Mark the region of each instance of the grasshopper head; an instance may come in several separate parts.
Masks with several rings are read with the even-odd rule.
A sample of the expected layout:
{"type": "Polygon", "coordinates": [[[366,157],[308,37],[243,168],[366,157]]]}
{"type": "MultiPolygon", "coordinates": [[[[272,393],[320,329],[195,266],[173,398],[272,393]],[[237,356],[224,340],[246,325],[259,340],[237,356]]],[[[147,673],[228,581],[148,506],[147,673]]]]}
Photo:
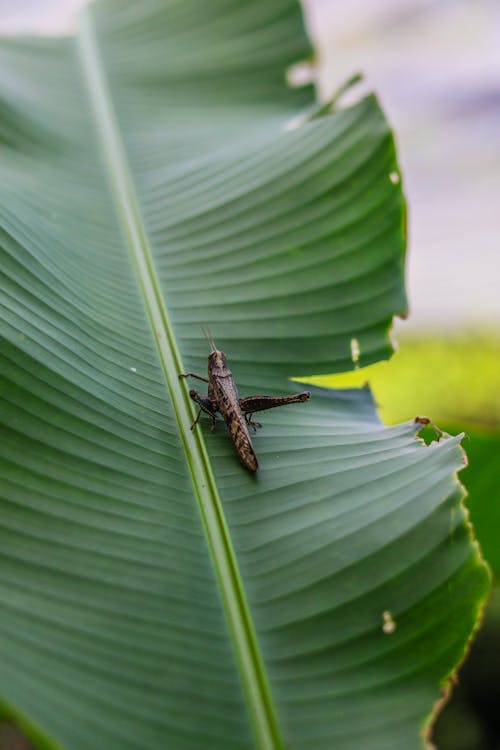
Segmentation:
{"type": "Polygon", "coordinates": [[[215,349],[210,352],[208,359],[209,359],[209,366],[212,368],[222,369],[226,367],[226,357],[225,353],[220,350],[215,349]]]}

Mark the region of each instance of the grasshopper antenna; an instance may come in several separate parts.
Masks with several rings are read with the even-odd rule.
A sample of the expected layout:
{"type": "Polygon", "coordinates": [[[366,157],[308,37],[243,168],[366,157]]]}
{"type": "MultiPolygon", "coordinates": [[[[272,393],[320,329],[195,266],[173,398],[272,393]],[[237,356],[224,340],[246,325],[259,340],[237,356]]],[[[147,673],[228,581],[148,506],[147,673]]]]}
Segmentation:
{"type": "Polygon", "coordinates": [[[207,326],[203,326],[205,327],[202,327],[202,331],[209,345],[210,349],[211,352],[216,351],[216,348],[213,336],[210,330],[207,326]]]}

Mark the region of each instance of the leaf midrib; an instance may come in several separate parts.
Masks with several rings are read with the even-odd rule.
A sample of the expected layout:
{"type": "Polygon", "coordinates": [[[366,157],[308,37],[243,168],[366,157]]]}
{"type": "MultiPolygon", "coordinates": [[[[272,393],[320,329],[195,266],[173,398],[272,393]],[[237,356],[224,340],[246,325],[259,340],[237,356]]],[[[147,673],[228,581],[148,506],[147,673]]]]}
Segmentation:
{"type": "Polygon", "coordinates": [[[193,415],[185,384],[179,381],[178,374],[183,371],[182,362],[159,283],[114,110],[99,52],[90,9],[85,7],[79,18],[77,29],[78,51],[103,160],[118,219],[131,254],[138,283],[151,326],[166,384],[173,407],[210,553],[214,566],[257,747],[263,750],[281,750],[283,743],[269,685],[227,524],[208,456],[200,432],[189,430],[193,415]]]}

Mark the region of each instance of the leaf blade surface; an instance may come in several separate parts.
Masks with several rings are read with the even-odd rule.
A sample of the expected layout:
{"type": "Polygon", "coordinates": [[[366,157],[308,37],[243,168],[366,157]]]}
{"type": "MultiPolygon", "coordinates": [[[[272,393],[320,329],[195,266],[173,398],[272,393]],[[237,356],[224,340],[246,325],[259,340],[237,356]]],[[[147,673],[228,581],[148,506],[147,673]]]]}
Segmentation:
{"type": "Polygon", "coordinates": [[[318,390],[311,403],[268,415],[255,444],[264,464],[257,481],[242,471],[222,431],[207,440],[208,458],[200,436],[189,433],[189,404],[177,385],[178,349],[185,369],[204,369],[207,353],[198,328],[207,322],[228,352],[241,391],[290,389],[286,376],[340,369],[351,363],[351,339],[356,335],[366,362],[388,354],[387,330],[394,312],[404,310],[402,196],[388,176],[397,168],[390,133],[374,98],[287,132],[285,126],[307,100],[304,92],[291,92],[281,83],[282,68],[306,47],[293,7],[286,2],[267,7],[267,24],[235,3],[227,17],[225,4],[184,3],[167,7],[103,4],[94,9],[98,43],[127,169],[121,176],[101,155],[102,115],[86,96],[82,64],[73,41],[6,43],[4,71],[14,70],[15,89],[4,73],[2,90],[20,125],[3,166],[2,222],[4,259],[2,452],[3,661],[5,701],[68,747],[94,748],[96,735],[106,747],[154,747],[165,736],[175,748],[315,746],[380,746],[390,738],[418,747],[418,724],[435,694],[434,684],[452,667],[471,628],[485,580],[469,541],[452,475],[462,459],[453,439],[428,450],[414,441],[414,425],[381,428],[367,393],[328,395],[318,390]],[[460,583],[471,591],[463,622],[450,636],[439,661],[410,668],[404,644],[415,640],[421,654],[432,634],[443,628],[443,618],[422,618],[433,602],[460,608],[449,592],[460,583]],[[134,230],[154,288],[146,290],[126,244],[134,230]],[[130,180],[136,199],[129,228],[116,197],[123,180],[130,180]],[[196,56],[194,11],[208,23],[203,54],[196,56]],[[240,49],[255,50],[256,36],[267,52],[250,69],[240,49]],[[382,613],[391,603],[397,629],[391,637],[382,632],[382,613]],[[396,706],[393,723],[377,718],[390,705],[396,706]],[[360,710],[368,717],[365,725],[352,725],[360,710]],[[417,570],[420,590],[407,595],[417,570]],[[215,516],[215,530],[207,524],[203,509],[215,516]],[[160,330],[150,309],[157,300],[160,330]],[[234,635],[240,617],[243,643],[234,635]],[[167,36],[171,54],[162,55],[167,36]]]}

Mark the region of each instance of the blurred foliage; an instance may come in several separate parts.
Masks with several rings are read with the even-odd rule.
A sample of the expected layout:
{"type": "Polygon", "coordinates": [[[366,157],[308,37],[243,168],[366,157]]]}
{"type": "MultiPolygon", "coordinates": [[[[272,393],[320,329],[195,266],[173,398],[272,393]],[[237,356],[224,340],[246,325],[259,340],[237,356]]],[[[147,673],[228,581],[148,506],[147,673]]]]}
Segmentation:
{"type": "Polygon", "coordinates": [[[359,363],[361,367],[354,372],[339,375],[314,378],[313,383],[337,388],[359,386],[369,382],[375,394],[381,417],[388,424],[399,422],[424,412],[438,422],[474,426],[500,433],[500,399],[499,382],[500,336],[494,332],[471,332],[459,335],[452,333],[445,335],[398,336],[399,349],[390,360],[362,368],[363,355],[361,351],[359,363]]]}
{"type": "Polygon", "coordinates": [[[361,386],[368,381],[374,393],[382,420],[390,425],[423,414],[434,420],[442,430],[455,434],[464,430],[466,437],[462,444],[468,456],[468,466],[459,476],[469,494],[467,501],[475,531],[485,557],[496,576],[500,575],[500,492],[498,478],[498,470],[500,454],[500,336],[494,332],[471,331],[463,334],[399,336],[399,349],[389,362],[384,362],[341,375],[317,377],[309,380],[317,384],[338,388],[361,386]]]}

